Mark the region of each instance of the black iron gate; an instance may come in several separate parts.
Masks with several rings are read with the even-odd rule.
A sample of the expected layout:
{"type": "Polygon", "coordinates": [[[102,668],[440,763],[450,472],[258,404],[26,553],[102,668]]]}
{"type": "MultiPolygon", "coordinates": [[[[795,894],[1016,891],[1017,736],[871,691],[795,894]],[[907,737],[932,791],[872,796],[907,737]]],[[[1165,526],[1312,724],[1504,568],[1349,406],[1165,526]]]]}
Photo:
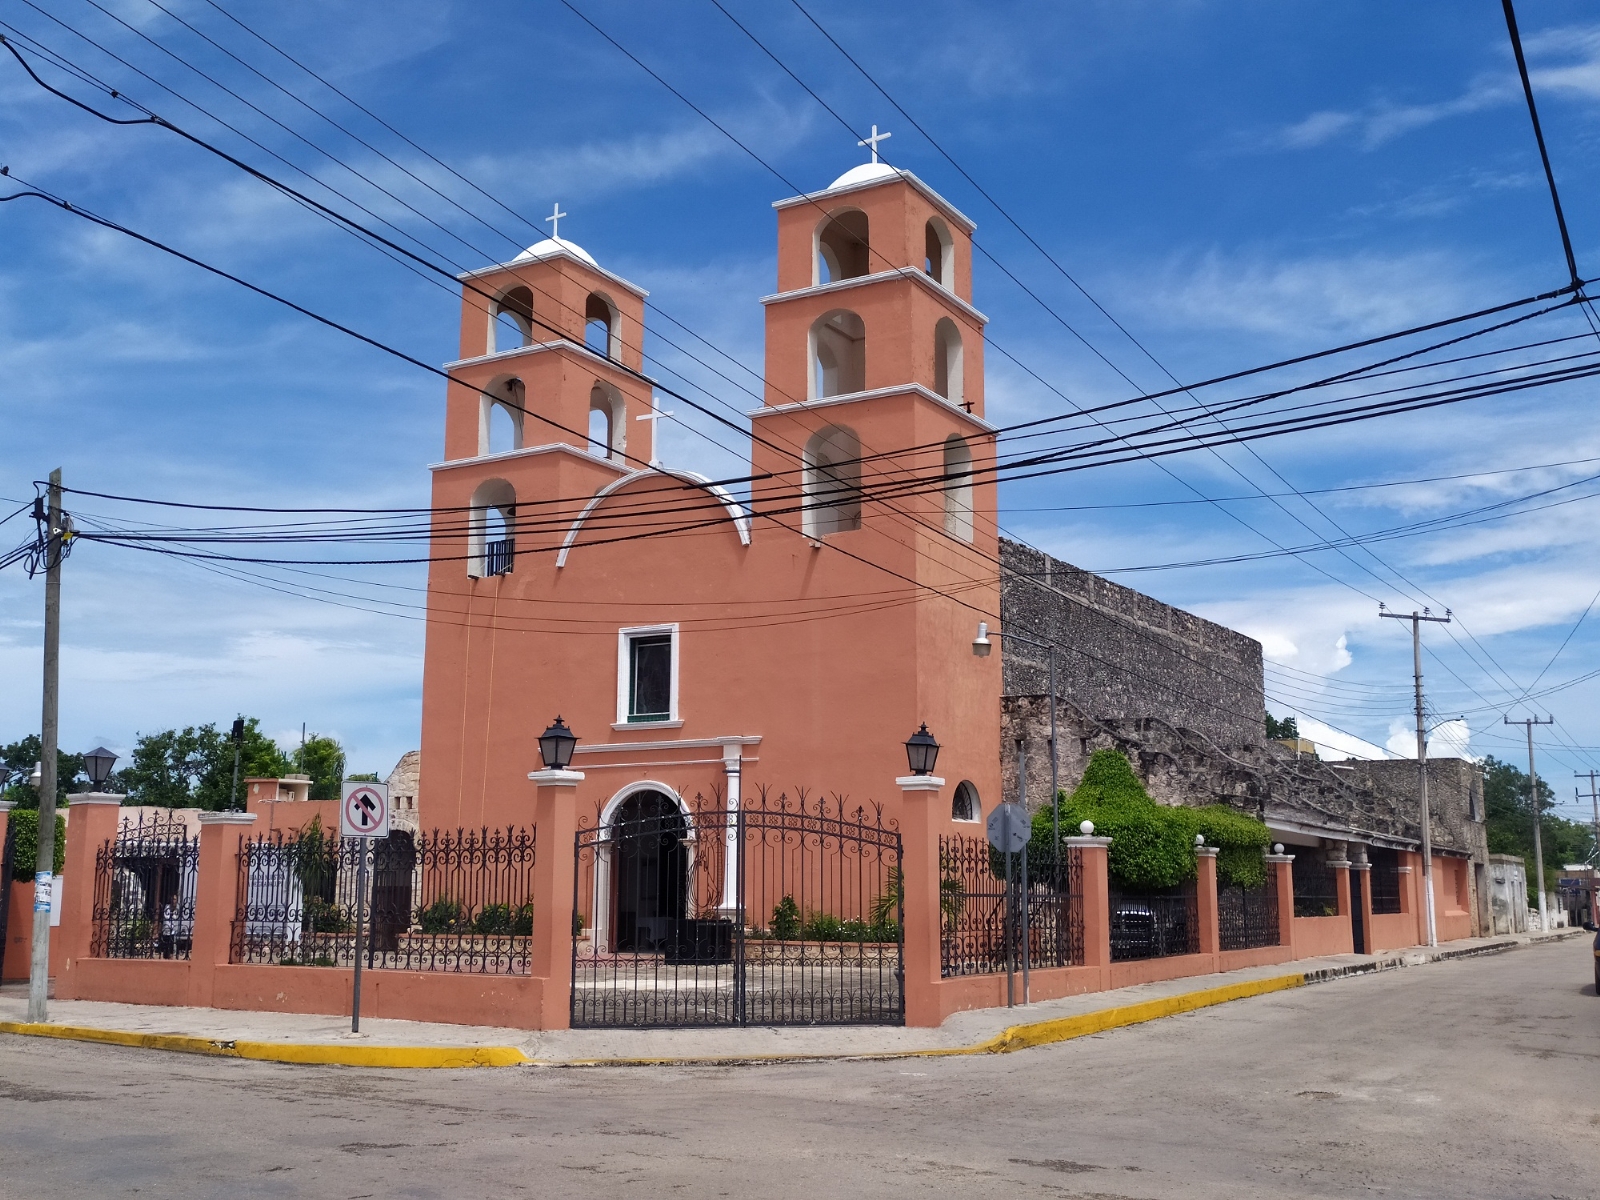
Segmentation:
{"type": "Polygon", "coordinates": [[[843,799],[761,794],[731,811],[718,796],[681,801],[660,790],[636,791],[576,833],[571,1023],[575,1027],[648,1027],[702,1025],[902,1024],[904,1019],[901,836],[877,807],[851,806],[843,799]]]}

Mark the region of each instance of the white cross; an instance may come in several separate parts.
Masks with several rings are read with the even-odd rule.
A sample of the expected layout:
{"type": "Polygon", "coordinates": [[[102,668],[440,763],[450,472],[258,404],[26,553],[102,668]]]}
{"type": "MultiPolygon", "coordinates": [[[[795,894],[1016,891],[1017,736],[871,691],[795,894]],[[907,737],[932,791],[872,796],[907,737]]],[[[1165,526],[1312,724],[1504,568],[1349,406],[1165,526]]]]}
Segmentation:
{"type": "Polygon", "coordinates": [[[875,164],[879,162],[878,143],[893,136],[890,132],[879,133],[877,125],[873,124],[870,138],[858,141],[858,146],[870,146],[871,154],[871,162],[875,164]]]}
{"type": "Polygon", "coordinates": [[[650,466],[658,468],[661,464],[659,454],[658,431],[660,418],[674,416],[672,412],[661,410],[657,404],[653,394],[650,400],[650,409],[647,413],[636,416],[636,421],[649,421],[652,441],[650,466]]]}
{"type": "Polygon", "coordinates": [[[559,201],[553,206],[553,211],[551,216],[545,219],[547,222],[552,224],[552,240],[559,240],[559,220],[569,215],[561,211],[559,205],[559,201]]]}

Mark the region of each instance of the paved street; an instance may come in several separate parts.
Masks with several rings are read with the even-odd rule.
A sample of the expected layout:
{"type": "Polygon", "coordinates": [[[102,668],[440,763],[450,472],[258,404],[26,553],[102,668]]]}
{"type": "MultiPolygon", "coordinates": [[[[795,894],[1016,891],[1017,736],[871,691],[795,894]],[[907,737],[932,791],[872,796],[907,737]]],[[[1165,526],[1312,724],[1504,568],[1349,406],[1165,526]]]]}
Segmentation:
{"type": "Polygon", "coordinates": [[[0,1193],[22,1197],[175,1196],[439,1197],[699,1195],[773,1197],[1038,1194],[1090,1198],[1309,1196],[1593,1197],[1600,1190],[1600,1010],[1586,938],[1299,989],[1005,1057],[735,1068],[386,1072],[285,1066],[0,1036],[0,1193]]]}

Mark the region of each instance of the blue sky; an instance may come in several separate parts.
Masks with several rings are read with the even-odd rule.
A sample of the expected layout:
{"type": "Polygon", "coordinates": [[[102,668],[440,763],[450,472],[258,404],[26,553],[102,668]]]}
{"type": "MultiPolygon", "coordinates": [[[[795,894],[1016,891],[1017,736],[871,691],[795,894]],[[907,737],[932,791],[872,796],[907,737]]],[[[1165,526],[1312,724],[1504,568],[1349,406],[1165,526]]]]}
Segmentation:
{"type": "MultiPolygon", "coordinates": [[[[904,108],[1171,372],[1191,380],[1560,286],[1566,271],[1497,3],[846,4],[817,0],[806,7],[904,108]]],[[[774,282],[772,200],[826,183],[863,157],[854,140],[873,122],[894,132],[884,155],[937,187],[979,222],[978,241],[1040,300],[980,259],[975,301],[990,317],[988,412],[1003,423],[1125,396],[1130,386],[1062,326],[1067,321],[1141,388],[1161,386],[1162,371],[1115,329],[790,4],[723,3],[858,131],[853,137],[710,3],[574,2],[772,168],[768,170],[557,3],[219,4],[528,220],[495,206],[247,34],[206,0],[163,4],[478,216],[470,218],[143,0],[18,0],[0,8],[3,20],[186,128],[286,178],[299,178],[242,134],[431,245],[452,268],[482,266],[534,241],[557,200],[571,236],[718,350],[759,370],[763,295],[774,282]],[[162,46],[421,210],[432,225],[164,53],[162,46]]],[[[441,381],[175,261],[30,201],[0,208],[0,496],[23,502],[52,465],[87,490],[191,501],[272,505],[421,506],[442,441],[441,381]]],[[[1273,662],[1271,707],[1382,747],[1409,722],[1409,639],[1375,604],[1451,606],[1461,621],[1428,634],[1429,700],[1441,719],[1466,712],[1472,752],[1521,758],[1519,694],[1600,669],[1594,613],[1555,655],[1600,585],[1593,510],[1581,502],[1373,548],[1112,576],[1261,638],[1273,662]]],[[[358,584],[265,571],[252,583],[122,548],[84,544],[69,564],[65,598],[63,744],[131,747],[136,732],[251,713],[287,742],[306,724],[347,744],[352,770],[385,770],[418,739],[422,624],[369,611],[373,595],[415,603],[422,570],[334,571],[358,584]],[[296,595],[308,581],[345,597],[296,595]]],[[[1575,383],[1256,444],[1257,457],[1236,448],[1012,484],[1002,490],[1004,528],[1080,566],[1106,570],[1242,554],[1325,539],[1331,518],[1353,532],[1390,529],[1600,473],[1589,383],[1575,383]],[[1471,478],[1268,501],[1257,494],[1483,473],[1471,478]]],[[[17,174],[434,363],[454,358],[458,300],[165,131],[103,125],[36,88],[12,62],[0,62],[0,159],[17,174]]],[[[1600,275],[1595,153],[1600,113],[1600,25],[1588,5],[1524,4],[1523,33],[1580,266],[1600,275]]],[[[35,730],[42,586],[13,568],[0,576],[0,739],[35,730]]],[[[1599,683],[1580,683],[1539,701],[1559,718],[1542,760],[1559,796],[1571,796],[1570,771],[1600,764],[1599,683]]],[[[663,458],[713,474],[738,473],[735,439],[681,406],[663,430],[663,458]]],[[[653,373],[743,407],[746,398],[655,338],[653,373]]],[[[1570,313],[1539,327],[1550,338],[1583,328],[1570,313]]],[[[84,514],[132,516],[126,507],[83,499],[84,514]]]]}

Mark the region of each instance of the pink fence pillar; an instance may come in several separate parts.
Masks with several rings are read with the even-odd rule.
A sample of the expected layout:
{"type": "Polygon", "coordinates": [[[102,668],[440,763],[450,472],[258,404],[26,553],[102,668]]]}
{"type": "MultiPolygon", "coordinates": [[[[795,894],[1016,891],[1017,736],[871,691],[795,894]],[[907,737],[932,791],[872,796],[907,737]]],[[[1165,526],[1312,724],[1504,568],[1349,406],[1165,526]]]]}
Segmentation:
{"type": "Polygon", "coordinates": [[[97,854],[107,842],[116,838],[123,795],[84,793],[69,797],[68,834],[66,840],[60,925],[53,933],[53,939],[59,938],[64,971],[70,971],[72,961],[89,956],[92,943],[97,854]]]}
{"type": "Polygon", "coordinates": [[[1197,870],[1196,888],[1199,952],[1203,954],[1216,954],[1220,952],[1219,907],[1217,884],[1217,861],[1218,847],[1196,846],[1197,870]]]}
{"type": "Polygon", "coordinates": [[[1076,836],[1063,839],[1070,852],[1076,851],[1079,855],[1083,932],[1084,965],[1109,970],[1111,959],[1108,855],[1111,839],[1106,837],[1076,836]]]}
{"type": "MultiPolygon", "coordinates": [[[[14,806],[14,802],[0,801],[0,848],[3,848],[8,831],[9,813],[14,806]]],[[[0,886],[9,886],[10,879],[0,881],[0,886]]]]}
{"type": "Polygon", "coordinates": [[[901,814],[904,936],[903,983],[906,1025],[911,1026],[938,1026],[944,1017],[939,995],[941,976],[941,931],[939,831],[946,808],[939,802],[944,780],[932,775],[911,775],[895,780],[904,795],[901,814]]]}
{"type": "Polygon", "coordinates": [[[564,1029],[570,1026],[573,940],[573,903],[575,880],[574,841],[576,833],[576,787],[585,777],[582,772],[566,770],[541,770],[528,775],[535,785],[534,817],[536,842],[533,873],[534,913],[530,955],[530,975],[542,981],[539,1005],[532,1027],[543,1029],[564,1029]]]}
{"type": "Polygon", "coordinates": [[[214,1000],[215,968],[230,963],[232,930],[239,898],[239,850],[242,840],[257,819],[255,814],[235,812],[209,812],[200,814],[201,833],[197,870],[187,1003],[193,1006],[211,1007],[214,1000]]]}
{"type": "Polygon", "coordinates": [[[1276,853],[1263,856],[1277,889],[1279,932],[1279,944],[1286,947],[1293,947],[1294,896],[1292,870],[1293,855],[1276,853]]]}

